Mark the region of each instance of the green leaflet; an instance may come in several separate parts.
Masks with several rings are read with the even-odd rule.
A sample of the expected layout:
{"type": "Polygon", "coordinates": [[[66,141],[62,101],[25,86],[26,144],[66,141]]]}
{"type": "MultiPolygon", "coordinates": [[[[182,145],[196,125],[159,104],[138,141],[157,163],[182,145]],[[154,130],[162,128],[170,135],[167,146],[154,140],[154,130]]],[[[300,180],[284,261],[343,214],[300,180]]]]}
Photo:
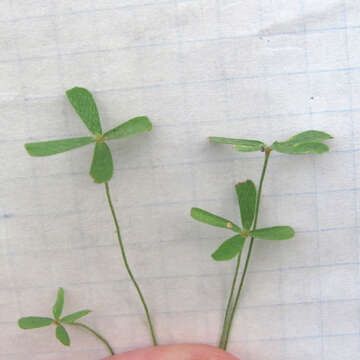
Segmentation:
{"type": "Polygon", "coordinates": [[[264,148],[263,146],[255,145],[234,145],[233,147],[236,151],[241,152],[251,152],[260,151],[264,148]]]}
{"type": "Polygon", "coordinates": [[[245,182],[240,182],[235,186],[239,204],[242,223],[243,227],[247,230],[251,228],[254,218],[256,203],[256,186],[250,179],[245,182]]]}
{"type": "Polygon", "coordinates": [[[54,320],[50,318],[44,317],[24,317],[18,320],[18,326],[22,329],[31,329],[44,327],[53,324],[54,320]]]}
{"type": "Polygon", "coordinates": [[[82,310],[68,315],[62,318],[61,321],[63,323],[71,323],[79,319],[84,316],[85,316],[91,312],[91,310],[82,310]]]}
{"type": "Polygon", "coordinates": [[[265,240],[286,240],[294,237],[295,233],[295,232],[291,227],[287,226],[274,226],[276,227],[272,227],[260,229],[255,230],[250,232],[250,235],[253,237],[265,240]]]}
{"type": "Polygon", "coordinates": [[[107,144],[103,142],[97,142],[95,148],[91,166],[90,173],[96,183],[101,183],[108,182],[111,178],[113,174],[113,164],[111,152],[107,144]]]}
{"type": "Polygon", "coordinates": [[[66,330],[62,325],[58,325],[56,328],[56,337],[63,345],[68,346],[70,345],[70,338],[66,330]]]}
{"type": "Polygon", "coordinates": [[[115,139],[129,136],[146,131],[152,131],[152,125],[148,117],[143,116],[141,117],[136,117],[125,122],[116,127],[109,131],[104,134],[104,138],[107,140],[115,139]]]}
{"type": "Polygon", "coordinates": [[[65,92],[70,102],[73,107],[88,129],[94,134],[102,134],[102,130],[98,110],[96,104],[92,95],[87,89],[79,87],[75,87],[65,92]]]}
{"type": "Polygon", "coordinates": [[[286,143],[294,143],[313,142],[319,142],[325,140],[332,139],[333,137],[327,133],[315,130],[310,130],[298,134],[292,137],[288,140],[287,139],[286,143]]]}
{"type": "Polygon", "coordinates": [[[276,142],[272,145],[272,149],[279,152],[289,154],[293,154],[297,155],[310,153],[321,154],[325,152],[329,151],[329,147],[326,144],[322,143],[315,142],[299,143],[292,145],[293,144],[281,143],[276,142]]]}
{"type": "Polygon", "coordinates": [[[214,137],[209,137],[210,141],[215,143],[228,144],[234,145],[234,149],[241,152],[244,152],[259,151],[266,147],[266,146],[263,142],[255,140],[237,139],[232,138],[214,137]]]}
{"type": "Polygon", "coordinates": [[[237,225],[230,221],[226,219],[213,214],[199,208],[192,208],[191,211],[191,215],[194,219],[207,224],[218,227],[225,228],[239,233],[242,231],[241,230],[237,225]]]}
{"type": "Polygon", "coordinates": [[[56,304],[54,305],[52,311],[55,319],[58,319],[61,315],[63,310],[64,302],[64,290],[61,288],[58,289],[56,304]]]}
{"type": "Polygon", "coordinates": [[[292,137],[288,140],[284,142],[275,141],[272,146],[271,146],[273,150],[283,153],[290,154],[305,154],[310,153],[321,154],[325,152],[329,151],[329,147],[320,141],[332,139],[332,136],[324,132],[319,131],[315,130],[310,130],[298,134],[292,137]]]}
{"type": "Polygon", "coordinates": [[[222,261],[229,260],[233,258],[240,253],[241,253],[245,242],[245,237],[244,237],[240,235],[236,235],[224,241],[219,247],[212,255],[212,258],[217,261],[222,261]]]}
{"type": "Polygon", "coordinates": [[[81,137],[77,138],[73,138],[57,140],[40,142],[29,143],[25,144],[25,148],[31,156],[47,156],[56,154],[68,151],[77,148],[87,145],[94,142],[96,140],[92,137],[81,137]]]}

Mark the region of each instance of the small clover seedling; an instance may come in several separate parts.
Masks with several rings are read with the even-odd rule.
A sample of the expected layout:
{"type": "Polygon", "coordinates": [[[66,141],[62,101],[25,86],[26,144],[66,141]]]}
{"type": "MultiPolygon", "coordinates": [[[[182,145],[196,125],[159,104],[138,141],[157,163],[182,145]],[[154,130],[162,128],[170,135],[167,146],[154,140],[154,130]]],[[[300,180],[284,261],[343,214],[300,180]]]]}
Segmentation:
{"type": "Polygon", "coordinates": [[[109,140],[117,139],[126,137],[146,131],[150,131],[152,127],[150,120],[144,116],[133,118],[108,131],[103,133],[99,115],[96,104],[92,95],[89,91],[83,88],[75,87],[65,92],[71,104],[85,125],[92,134],[92,136],[31,143],[26,144],[25,148],[31,156],[45,156],[57,154],[93,143],[95,143],[95,147],[90,169],[90,174],[96,183],[104,183],[107,201],[113,218],[123,261],[129,276],[137,292],[144,309],[153,343],[157,346],[157,341],[148,308],[141,290],[130,268],[127,258],[124,245],[120,233],[120,229],[116,214],[113,206],[110,193],[109,182],[113,174],[113,162],[110,149],[106,142],[109,140]]]}
{"type": "Polygon", "coordinates": [[[39,328],[54,325],[56,326],[55,334],[57,339],[65,346],[69,346],[71,342],[69,335],[64,325],[70,325],[80,327],[87,330],[94,335],[101,341],[105,344],[109,351],[112,356],[114,353],[111,347],[107,341],[95,331],[86,325],[77,321],[81,318],[89,314],[92,310],[83,310],[61,317],[63,311],[64,303],[64,290],[61,288],[58,289],[57,297],[56,302],[52,309],[53,318],[47,317],[36,317],[32,316],[19,319],[18,324],[20,328],[25,330],[39,328]]]}
{"type": "Polygon", "coordinates": [[[266,240],[284,240],[292,238],[295,234],[294,230],[288,226],[278,226],[267,228],[257,229],[257,225],[262,189],[270,155],[273,150],[281,153],[298,155],[307,153],[320,154],[329,151],[329,147],[322,141],[333,138],[328,134],[320,131],[310,130],[301,133],[284,142],[280,142],[276,141],[269,147],[263,142],[256,140],[237,139],[218,137],[209,137],[210,142],[225,144],[231,144],[237,152],[248,152],[261,151],[265,153],[264,163],[260,179],[258,192],[252,180],[238,183],[235,187],[240,209],[240,214],[243,229],[231,221],[198,208],[192,208],[190,216],[199,221],[214,226],[225,228],[233,231],[237,234],[223,242],[212,255],[213,259],[217,261],[230,260],[237,256],[237,261],[234,276],[225,314],[222,332],[219,344],[220,347],[226,350],[235,313],[247,272],[255,238],[266,240]],[[251,238],[244,267],[236,295],[234,300],[235,290],[238,281],[238,277],[242,252],[245,242],[247,238],[251,238]]]}

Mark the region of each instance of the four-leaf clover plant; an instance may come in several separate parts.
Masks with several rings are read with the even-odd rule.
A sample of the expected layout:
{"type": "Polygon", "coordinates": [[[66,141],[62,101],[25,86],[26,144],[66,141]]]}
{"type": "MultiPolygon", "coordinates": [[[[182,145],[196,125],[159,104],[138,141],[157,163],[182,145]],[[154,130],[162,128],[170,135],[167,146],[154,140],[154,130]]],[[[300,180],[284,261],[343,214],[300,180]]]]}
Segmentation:
{"type": "Polygon", "coordinates": [[[69,346],[71,342],[70,337],[67,331],[64,326],[70,325],[80,327],[88,331],[97,337],[101,341],[105,344],[111,355],[114,355],[114,351],[106,340],[94,330],[88,326],[84,324],[77,321],[81,318],[89,314],[92,310],[83,310],[61,317],[63,311],[64,303],[64,291],[61,287],[58,290],[56,302],[52,309],[53,318],[47,317],[37,317],[33,316],[20,318],[18,322],[19,327],[25,330],[45,327],[48,326],[53,325],[56,327],[55,332],[56,337],[64,346],[69,346]]]}
{"type": "Polygon", "coordinates": [[[83,137],[72,138],[57,140],[31,143],[25,144],[25,148],[31,156],[48,156],[64,152],[90,144],[95,142],[95,147],[90,170],[90,174],[96,183],[106,183],[112,178],[113,172],[113,162],[110,149],[106,141],[125,137],[146,131],[152,131],[152,125],[147,116],[136,117],[127,121],[104,133],[103,133],[99,115],[96,104],[92,95],[86,88],[75,87],[65,92],[71,104],[92,135],[83,137]]]}
{"type": "Polygon", "coordinates": [[[191,208],[191,216],[198,221],[214,226],[224,228],[235,232],[236,234],[223,242],[212,255],[213,259],[217,261],[230,260],[237,256],[237,260],[231,289],[226,308],[223,325],[222,332],[219,343],[219,347],[226,350],[228,343],[234,317],[247,272],[255,238],[256,239],[269,240],[285,240],[294,237],[295,233],[291,227],[287,226],[276,226],[268,228],[257,229],[257,225],[263,184],[271,152],[275,151],[286,154],[294,154],[298,155],[311,153],[316,154],[321,154],[329,151],[329,147],[322,141],[333,138],[329,134],[320,131],[310,130],[298,134],[283,142],[275,141],[271,146],[267,146],[264,142],[256,140],[239,139],[218,137],[209,137],[210,142],[225,144],[231,144],[237,152],[252,152],[259,151],[264,152],[265,157],[260,179],[258,191],[251,180],[238,183],[235,187],[240,209],[242,228],[231,221],[198,208],[191,208]],[[240,280],[238,280],[242,251],[247,238],[251,238],[245,262],[240,280]],[[236,285],[238,288],[235,294],[236,285]]]}
{"type": "Polygon", "coordinates": [[[107,201],[113,218],[123,261],[129,276],[137,292],[144,309],[153,344],[157,346],[157,341],[149,310],[140,287],[135,278],[128,262],[123,242],[120,233],[120,229],[116,214],[112,202],[110,193],[109,182],[113,175],[113,162],[111,152],[106,142],[110,140],[123,138],[143,132],[152,130],[152,125],[148,117],[144,116],[133,118],[123,123],[108,131],[103,132],[97,107],[92,95],[86,88],[75,87],[65,92],[74,109],[88,129],[93,134],[90,136],[40,142],[36,142],[25,144],[25,148],[31,156],[46,156],[53,155],[94,143],[95,145],[93,156],[90,168],[90,174],[95,183],[104,183],[107,201]]]}

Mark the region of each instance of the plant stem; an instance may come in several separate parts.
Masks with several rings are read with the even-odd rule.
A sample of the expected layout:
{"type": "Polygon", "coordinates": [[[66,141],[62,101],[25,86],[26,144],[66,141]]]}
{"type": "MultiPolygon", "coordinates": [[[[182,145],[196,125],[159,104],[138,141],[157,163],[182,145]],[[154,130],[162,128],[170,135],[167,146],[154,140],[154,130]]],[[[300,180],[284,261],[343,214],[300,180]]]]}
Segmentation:
{"type": "Polygon", "coordinates": [[[121,238],[119,225],[117,219],[116,215],[111,199],[110,193],[109,186],[108,182],[105,183],[106,194],[108,202],[112,215],[115,225],[119,244],[121,251],[122,256],[126,269],[131,280],[137,292],[143,306],[146,316],[151,335],[153,344],[155,346],[159,345],[158,344],[149,311],[144,297],[138,284],[130,268],[126,255],[124,245],[121,238]]]}
{"type": "Polygon", "coordinates": [[[219,347],[222,348],[224,343],[224,340],[226,332],[226,327],[230,313],[230,311],[232,307],[233,297],[239,271],[241,257],[241,253],[240,253],[237,258],[236,266],[234,276],[230,293],[229,298],[227,304],[224,320],[223,325],[222,332],[219,344],[219,347]]]}
{"type": "Polygon", "coordinates": [[[84,328],[85,329],[94,335],[102,342],[103,342],[109,351],[111,355],[114,355],[114,352],[112,348],[106,340],[99,334],[97,332],[86,325],[79,322],[74,322],[69,324],[70,325],[72,325],[84,328]]]}
{"type": "MultiPolygon", "coordinates": [[[[252,236],[250,243],[245,265],[244,268],[235,300],[229,320],[225,337],[224,335],[223,349],[226,350],[228,343],[234,317],[238,303],[243,286],[247,272],[249,264],[254,242],[254,238],[252,236]]],[[[259,186],[256,203],[254,224],[253,227],[253,231],[256,230],[258,218],[260,203],[261,196],[264,179],[268,163],[271,151],[271,148],[265,148],[265,157],[262,171],[259,186]]]]}

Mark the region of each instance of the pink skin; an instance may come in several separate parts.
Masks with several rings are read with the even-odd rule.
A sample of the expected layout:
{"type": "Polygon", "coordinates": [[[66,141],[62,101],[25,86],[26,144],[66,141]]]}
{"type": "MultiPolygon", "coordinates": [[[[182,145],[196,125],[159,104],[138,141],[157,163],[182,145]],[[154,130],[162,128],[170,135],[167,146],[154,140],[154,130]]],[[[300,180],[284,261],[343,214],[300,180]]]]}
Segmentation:
{"type": "Polygon", "coordinates": [[[183,344],[179,345],[171,345],[154,347],[132,351],[119,355],[111,356],[103,360],[238,360],[238,359],[226,352],[218,348],[206,345],[192,344],[183,344]]]}

